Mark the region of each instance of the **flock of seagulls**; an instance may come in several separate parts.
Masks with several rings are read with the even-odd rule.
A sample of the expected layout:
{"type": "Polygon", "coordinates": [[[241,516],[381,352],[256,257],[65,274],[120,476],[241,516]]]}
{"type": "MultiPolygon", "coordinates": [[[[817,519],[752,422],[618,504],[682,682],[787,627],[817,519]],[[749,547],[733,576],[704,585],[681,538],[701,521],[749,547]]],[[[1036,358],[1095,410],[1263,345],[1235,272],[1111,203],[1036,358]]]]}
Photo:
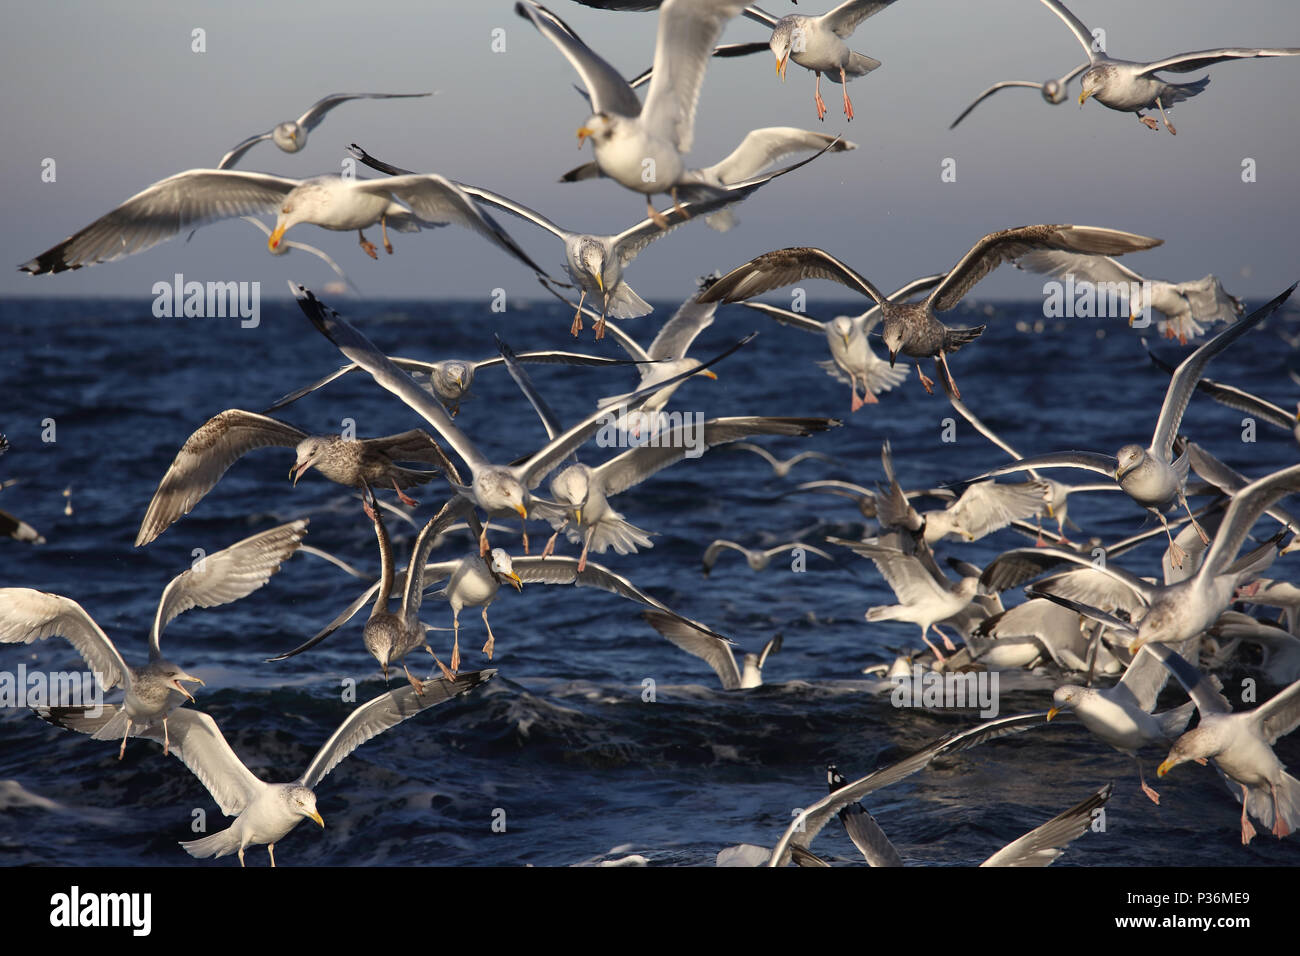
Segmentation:
{"type": "MultiPolygon", "coordinates": [[[[1141,754],[1161,750],[1160,778],[1186,761],[1211,761],[1240,805],[1241,842],[1256,836],[1252,819],[1281,839],[1300,827],[1300,788],[1271,747],[1300,724],[1300,590],[1266,572],[1296,548],[1298,525],[1283,503],[1300,489],[1300,464],[1268,474],[1240,475],[1182,432],[1198,392],[1300,435],[1298,417],[1235,386],[1204,378],[1209,361],[1260,326],[1286,302],[1294,286],[1250,314],[1216,279],[1151,283],[1165,338],[1199,345],[1174,366],[1150,442],[1125,443],[1115,455],[1077,449],[1024,458],[964,405],[947,356],[976,344],[985,327],[952,327],[940,319],[1001,264],[1045,274],[1130,283],[1148,280],[1117,258],[1161,245],[1161,239],[1094,225],[1035,224],[989,231],[954,265],[887,294],[840,258],[816,247],[780,248],[705,279],[644,348],[620,322],[652,313],[625,275],[645,246],[699,217],[719,231],[736,226],[734,206],[781,177],[855,146],[841,137],[785,126],[750,131],[731,155],[708,167],[689,165],[696,108],[710,62],[770,49],[782,80],[791,62],[814,73],[817,119],[826,119],[821,78],[842,85],[844,119],[856,116],[847,85],[883,65],[847,46],[856,29],[894,0],[850,0],[821,15],[773,15],[737,0],[579,0],[588,7],[658,11],[654,65],[631,82],[541,3],[523,0],[513,8],[573,66],[591,107],[576,136],[592,145],[594,162],[565,175],[570,182],[607,178],[645,200],[645,217],[620,233],[582,234],[496,191],[391,165],[353,143],[350,155],[382,176],[293,179],[232,168],[263,140],[296,154],[337,106],[353,100],[414,99],[432,94],[347,93],[324,96],[297,119],[241,141],[212,167],[189,169],[157,182],[19,268],[36,276],[112,262],[219,220],[247,217],[266,233],[268,253],[282,254],[296,226],[355,232],[366,256],[395,252],[390,236],[455,224],[511,258],[575,311],[570,333],[614,338],[626,359],[561,348],[516,352],[499,337],[488,359],[390,356],[303,284],[288,283],[311,328],[338,349],[345,365],[258,412],[231,407],[206,420],[184,441],[145,510],[134,545],[143,548],[191,512],[243,455],[260,448],[293,449],[292,483],[315,474],[358,493],[358,532],[375,537],[378,572],[362,571],[305,544],[307,518],[261,532],[202,559],[164,588],[148,638],[148,663],[135,667],[73,598],[24,588],[0,588],[0,644],[65,639],[121,701],[98,712],[62,705],[37,709],[50,723],[120,747],[145,737],[185,763],[233,823],[218,833],[181,844],[192,857],[218,857],[276,845],[304,818],[323,826],[314,789],[355,747],[431,707],[470,694],[497,671],[462,669],[462,611],[480,611],[485,665],[499,649],[487,613],[501,593],[527,595],[536,584],[598,588],[640,606],[645,622],[673,645],[708,664],[727,692],[759,687],[779,635],[737,661],[733,639],[679,613],[592,557],[651,552],[653,514],[621,495],[662,471],[724,446],[764,458],[777,481],[835,459],[810,450],[783,461],[751,439],[832,432],[842,421],[808,416],[713,418],[694,426],[665,419],[676,389],[693,376],[716,377],[753,336],[703,358],[687,354],[724,302],[826,338],[825,372],[851,388],[851,416],[904,383],[912,362],[927,393],[940,384],[953,409],[1010,458],[1007,464],[955,483],[905,490],[886,444],[876,487],[837,480],[805,481],[789,491],[846,498],[871,523],[866,537],[786,541],[762,550],[718,538],[701,555],[706,576],[726,551],[738,551],[756,573],[785,553],[838,565],[847,553],[868,559],[898,600],[864,610],[866,622],[910,622],[927,650],[901,653],[890,674],[922,668],[941,674],[1048,666],[1061,675],[1049,710],[984,720],[853,782],[828,769],[829,793],[804,808],[772,847],[728,847],[719,864],[826,865],[809,845],[837,815],[870,866],[905,862],[861,800],[944,756],[1072,714],[1097,739],[1136,761],[1141,792],[1158,805],[1141,754]],[[268,784],[252,774],[193,696],[203,681],[162,655],[161,632],[181,612],[235,602],[263,586],[298,551],[326,559],[366,585],[319,633],[272,661],[308,652],[371,606],[360,640],[391,688],[355,709],[293,782],[268,784]],[[270,415],[352,371],[364,373],[427,426],[384,437],[311,433],[270,415]],[[546,431],[547,442],[511,461],[494,461],[457,418],[476,376],[504,368],[546,431]],[[635,368],[635,389],[591,399],[586,416],[564,423],[528,376],[528,364],[635,368]],[[1120,543],[1089,537],[1066,517],[1068,496],[1119,490],[1160,524],[1120,543]],[[750,299],[805,279],[831,279],[871,300],[864,313],[823,320],[750,299]],[[1249,709],[1213,674],[1250,643],[1264,648],[1266,679],[1285,688],[1249,709]],[[495,217],[501,212],[535,225],[564,243],[563,281],[545,272],[495,217]],[[982,566],[937,552],[1006,532],[1033,539],[982,566]],[[1163,533],[1168,543],[1159,576],[1121,559],[1130,549],[1163,533]],[[402,571],[385,523],[387,512],[420,527],[402,571]],[[741,15],[771,31],[768,40],[717,46],[725,27],[741,15]],[[617,410],[623,450],[603,458],[590,441],[617,410]],[[1094,473],[1105,480],[1071,485],[1043,476],[1060,468],[1094,473]],[[413,488],[439,502],[423,525],[411,517],[413,488]],[[1171,674],[1189,699],[1156,712],[1171,674]],[[539,550],[529,543],[528,524],[542,521],[553,533],[539,550]],[[436,669],[425,679],[411,671],[424,650],[436,669]],[[1006,608],[1002,596],[1025,585],[1028,600],[1006,608]],[[446,607],[450,628],[421,620],[446,607]],[[784,156],[813,155],[774,170],[784,156]]],[[[1110,58],[1089,29],[1057,0],[1042,0],[1084,47],[1088,61],[1047,83],[1001,82],[982,93],[953,126],[997,90],[1031,85],[1056,104],[1077,76],[1081,94],[1157,129],[1172,106],[1205,90],[1207,77],[1181,84],[1162,79],[1237,59],[1296,55],[1297,48],[1217,48],[1141,63],[1110,58]]],[[[1056,860],[1113,792],[1109,784],[989,857],[984,866],[1044,866],[1056,860]]],[[[26,523],[0,511],[0,528],[22,543],[42,541],[26,523]]]]}

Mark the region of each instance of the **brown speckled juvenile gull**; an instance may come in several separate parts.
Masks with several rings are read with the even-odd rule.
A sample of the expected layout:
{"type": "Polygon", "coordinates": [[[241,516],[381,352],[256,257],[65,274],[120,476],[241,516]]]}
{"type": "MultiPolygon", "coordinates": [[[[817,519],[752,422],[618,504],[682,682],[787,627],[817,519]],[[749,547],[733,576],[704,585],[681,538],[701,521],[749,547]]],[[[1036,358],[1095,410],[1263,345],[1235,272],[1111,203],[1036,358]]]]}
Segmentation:
{"type": "Polygon", "coordinates": [[[413,470],[397,465],[397,461],[423,462],[440,466],[446,458],[428,434],[420,429],[375,439],[346,439],[338,435],[310,435],[279,420],[240,409],[227,409],[206,422],[187,439],[163,478],[148,507],[134,545],[147,545],[179,518],[191,511],[236,460],[253,449],[269,446],[295,448],[298,456],[290,474],[295,483],[312,466],[329,480],[358,489],[368,486],[393,487],[405,504],[416,504],[401,490],[428,481],[439,472],[413,470]]]}
{"type": "MultiPolygon", "coordinates": [[[[699,302],[737,302],[805,278],[820,278],[838,282],[874,299],[883,315],[882,337],[893,365],[899,353],[915,358],[934,357],[939,372],[952,384],[952,391],[960,398],[947,367],[945,356],[977,338],[985,328],[951,329],[939,321],[935,314],[955,308],[968,291],[999,265],[1041,248],[1114,255],[1159,246],[1162,240],[1106,228],[1070,225],[1031,225],[997,231],[981,238],[934,288],[926,298],[917,303],[893,302],[860,274],[821,249],[799,246],[764,254],[732,270],[699,295],[699,302]]],[[[922,373],[918,362],[917,370],[926,391],[932,391],[933,381],[922,373]]]]}

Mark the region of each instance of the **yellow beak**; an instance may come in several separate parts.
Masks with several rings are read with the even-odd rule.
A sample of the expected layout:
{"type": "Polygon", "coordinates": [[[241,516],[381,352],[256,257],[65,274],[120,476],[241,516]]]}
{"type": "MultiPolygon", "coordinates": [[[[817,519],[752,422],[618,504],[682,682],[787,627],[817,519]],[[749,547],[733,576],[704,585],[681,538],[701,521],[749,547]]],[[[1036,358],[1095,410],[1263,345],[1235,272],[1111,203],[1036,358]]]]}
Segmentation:
{"type": "Polygon", "coordinates": [[[776,66],[776,72],[784,83],[785,73],[789,55],[788,53],[778,59],[776,66]]]}
{"type": "Polygon", "coordinates": [[[586,138],[594,135],[594,131],[586,127],[581,127],[577,130],[578,144],[579,148],[581,148],[586,138]]]}
{"type": "Polygon", "coordinates": [[[705,369],[700,374],[708,378],[713,380],[717,380],[718,376],[711,370],[705,369]]]}
{"type": "Polygon", "coordinates": [[[1081,91],[1078,102],[1081,107],[1085,102],[1087,98],[1092,95],[1092,91],[1081,91]]]}
{"type": "Polygon", "coordinates": [[[517,591],[522,591],[522,580],[515,572],[511,572],[507,575],[511,582],[515,587],[517,591]]]}
{"type": "Polygon", "coordinates": [[[286,230],[285,225],[278,225],[268,237],[268,249],[272,251],[277,249],[286,230]]]}
{"type": "Polygon", "coordinates": [[[1060,709],[1054,706],[1047,712],[1046,719],[1049,723],[1060,711],[1060,709]]]}
{"type": "Polygon", "coordinates": [[[1157,767],[1157,773],[1158,777],[1162,777],[1168,773],[1175,766],[1167,759],[1157,767]]]}
{"type": "Polygon", "coordinates": [[[582,513],[580,508],[576,508],[575,511],[576,521],[580,526],[582,522],[582,513]]]}
{"type": "Polygon", "coordinates": [[[598,272],[595,277],[599,290],[604,293],[603,278],[602,274],[598,272]]]}
{"type": "Polygon", "coordinates": [[[520,504],[520,505],[515,506],[514,510],[519,514],[522,519],[527,519],[527,510],[524,505],[520,504]]]}
{"type": "Polygon", "coordinates": [[[325,825],[323,819],[319,813],[315,811],[313,811],[307,815],[321,827],[324,828],[325,825]]]}

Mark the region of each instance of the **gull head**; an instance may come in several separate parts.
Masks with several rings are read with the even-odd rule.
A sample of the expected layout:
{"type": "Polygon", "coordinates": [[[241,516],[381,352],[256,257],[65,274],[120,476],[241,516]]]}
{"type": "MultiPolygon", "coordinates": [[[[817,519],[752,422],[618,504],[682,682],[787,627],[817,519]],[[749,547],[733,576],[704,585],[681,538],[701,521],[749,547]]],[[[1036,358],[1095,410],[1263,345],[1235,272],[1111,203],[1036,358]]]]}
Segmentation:
{"type": "Polygon", "coordinates": [[[837,316],[830,323],[829,330],[834,337],[843,341],[844,345],[848,347],[853,330],[853,319],[848,316],[837,316]]]}
{"type": "Polygon", "coordinates": [[[1066,94],[1064,85],[1056,79],[1050,79],[1043,84],[1040,91],[1043,98],[1047,103],[1054,105],[1061,103],[1066,98],[1066,94]]]}
{"type": "Polygon", "coordinates": [[[180,693],[192,703],[195,699],[188,689],[184,686],[184,683],[195,683],[201,686],[205,686],[203,681],[199,678],[189,674],[168,660],[160,660],[153,663],[151,669],[154,675],[161,678],[169,689],[174,689],[180,693]]]}
{"type": "Polygon", "coordinates": [[[1105,85],[1107,70],[1104,64],[1100,64],[1091,67],[1081,75],[1081,90],[1078,100],[1079,105],[1082,106],[1088,98],[1100,92],[1105,85]]]}
{"type": "Polygon", "coordinates": [[[1116,482],[1122,482],[1126,476],[1142,465],[1147,456],[1144,448],[1137,444],[1129,444],[1120,448],[1116,455],[1117,465],[1114,475],[1116,482]]]}
{"type": "Polygon", "coordinates": [[[587,505],[591,490],[590,477],[590,469],[580,464],[571,465],[560,472],[553,478],[549,486],[554,499],[567,506],[578,524],[582,524],[582,509],[587,505]]]}
{"type": "Polygon", "coordinates": [[[458,360],[439,362],[434,368],[431,375],[432,385],[439,396],[456,402],[463,397],[469,389],[474,375],[474,368],[470,363],[458,360]]]}
{"type": "Polygon", "coordinates": [[[490,570],[499,582],[512,584],[518,592],[522,590],[522,579],[514,572],[512,561],[509,555],[503,548],[493,548],[490,554],[490,570]]]}
{"type": "Polygon", "coordinates": [[[793,17],[787,17],[778,21],[769,41],[769,46],[776,59],[776,73],[784,81],[793,44],[795,21],[793,17]]]}
{"type": "Polygon", "coordinates": [[[904,343],[904,329],[901,323],[892,322],[886,319],[882,332],[882,340],[888,352],[890,367],[894,367],[896,358],[904,343]]]}
{"type": "Polygon", "coordinates": [[[307,137],[307,131],[296,122],[284,122],[277,125],[272,132],[272,140],[281,150],[292,153],[298,152],[306,145],[307,137]]]}
{"type": "Polygon", "coordinates": [[[1050,721],[1058,715],[1061,711],[1074,708],[1084,695],[1085,688],[1073,685],[1066,685],[1056,689],[1053,695],[1053,707],[1048,711],[1046,719],[1050,721]]]}
{"type": "Polygon", "coordinates": [[[615,133],[619,124],[619,119],[616,115],[603,112],[599,112],[591,115],[577,131],[578,145],[580,149],[587,138],[591,138],[594,145],[598,147],[608,142],[615,133]]]}
{"type": "Polygon", "coordinates": [[[319,437],[310,437],[300,442],[296,447],[297,458],[294,465],[290,470],[289,474],[295,486],[303,473],[319,462],[325,451],[326,442],[319,437]]]}
{"type": "Polygon", "coordinates": [[[473,493],[479,505],[491,515],[506,511],[514,511],[523,519],[527,519],[527,510],[528,492],[507,468],[483,468],[474,478],[472,487],[473,493]]]}
{"type": "Polygon", "coordinates": [[[323,828],[325,824],[316,807],[316,798],[314,792],[307,787],[296,785],[290,787],[287,793],[287,802],[290,810],[304,817],[311,819],[323,828]]]}
{"type": "Polygon", "coordinates": [[[607,295],[610,290],[606,283],[604,278],[608,263],[603,244],[596,241],[587,240],[582,242],[577,252],[577,262],[579,269],[579,280],[588,279],[593,282],[602,294],[607,295]]]}
{"type": "Polygon", "coordinates": [[[1149,642],[1179,641],[1177,613],[1174,606],[1167,603],[1156,603],[1145,613],[1138,624],[1137,635],[1130,648],[1132,654],[1136,655],[1143,645],[1149,642]]]}
{"type": "Polygon", "coordinates": [[[1193,760],[1204,763],[1205,759],[1213,755],[1214,749],[1203,726],[1198,727],[1184,734],[1176,740],[1166,758],[1157,768],[1158,777],[1163,777],[1176,766],[1193,760]]]}

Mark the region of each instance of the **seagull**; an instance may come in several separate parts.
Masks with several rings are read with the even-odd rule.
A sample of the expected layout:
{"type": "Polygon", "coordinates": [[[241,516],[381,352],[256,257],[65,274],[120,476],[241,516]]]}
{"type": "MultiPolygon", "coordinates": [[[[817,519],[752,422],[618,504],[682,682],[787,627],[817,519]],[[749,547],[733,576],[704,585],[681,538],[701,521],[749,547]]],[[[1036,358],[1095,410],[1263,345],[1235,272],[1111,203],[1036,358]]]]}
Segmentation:
{"type": "MultiPolygon", "coordinates": [[[[444,406],[453,418],[459,413],[460,403],[467,399],[475,377],[482,369],[504,365],[504,360],[499,354],[482,360],[473,360],[454,358],[432,362],[403,357],[388,356],[395,366],[408,372],[428,376],[427,388],[444,406]]],[[[640,363],[625,359],[617,359],[561,350],[549,349],[521,352],[514,357],[522,363],[582,367],[626,366],[640,363]]],[[[360,367],[355,363],[349,363],[315,382],[287,394],[265,409],[263,415],[279,410],[360,367]]]]}
{"type": "Polygon", "coordinates": [[[622,76],[589,48],[561,20],[540,4],[530,1],[515,4],[516,13],[528,20],[558,48],[578,73],[588,92],[593,112],[577,131],[579,146],[590,137],[600,171],[629,189],[647,195],[647,215],[664,229],[668,223],[653,207],[649,197],[668,192],[679,207],[679,190],[698,195],[702,187],[682,179],[687,169],[683,156],[691,149],[696,106],[704,75],[713,47],[728,21],[739,14],[744,5],[740,0],[668,0],[660,7],[654,66],[644,106],[622,76]]]}
{"type": "Polygon", "coordinates": [[[1197,726],[1177,739],[1156,772],[1162,777],[1175,767],[1190,760],[1213,759],[1222,773],[1241,788],[1241,844],[1247,845],[1256,834],[1247,814],[1259,820],[1280,840],[1300,826],[1300,781],[1288,774],[1272,748],[1278,739],[1300,727],[1300,680],[1294,683],[1254,710],[1234,713],[1211,680],[1167,646],[1152,643],[1151,650],[1168,667],[1194,701],[1201,717],[1197,726]]]}
{"type": "Polygon", "coordinates": [[[744,10],[746,16],[774,29],[768,45],[776,58],[776,71],[783,81],[789,60],[816,73],[815,103],[819,118],[823,122],[828,109],[820,94],[820,80],[823,73],[833,82],[839,82],[843,89],[843,108],[846,119],[851,121],[855,115],[847,90],[848,79],[864,75],[880,67],[880,61],[850,50],[845,41],[862,21],[890,6],[894,0],[848,0],[820,17],[795,14],[784,16],[778,20],[753,7],[744,10]]]}
{"type": "Polygon", "coordinates": [[[815,554],[831,562],[835,561],[833,556],[819,548],[799,541],[790,542],[760,551],[747,548],[735,542],[724,539],[714,539],[705,550],[702,560],[703,572],[705,576],[709,575],[721,552],[726,549],[734,550],[744,555],[749,566],[754,571],[764,571],[776,555],[799,550],[815,554]]]}
{"type": "Polygon", "coordinates": [[[68,271],[133,255],[200,226],[225,219],[260,214],[277,214],[276,223],[266,242],[269,252],[277,254],[287,230],[304,222],[335,231],[357,231],[363,252],[377,259],[376,247],[364,237],[364,229],[379,224],[386,252],[393,252],[386,229],[410,232],[453,223],[475,231],[541,276],[547,275],[459,186],[436,174],[369,180],[330,175],[300,180],[234,170],[191,169],[157,182],[67,239],[18,267],[31,275],[68,271]]]}
{"type": "Polygon", "coordinates": [[[952,732],[934,740],[907,757],[838,789],[807,807],[795,816],[772,851],[767,866],[785,866],[795,845],[806,850],[820,831],[839,810],[878,790],[898,782],[925,768],[938,757],[948,753],[956,753],[1008,734],[1022,732],[1042,723],[1045,711],[989,719],[970,729],[952,732]]]}
{"type": "Polygon", "coordinates": [[[1053,691],[1053,706],[1047,713],[1048,722],[1064,710],[1071,710],[1088,730],[1115,749],[1131,757],[1137,765],[1142,792],[1155,804],[1159,805],[1159,794],[1146,783],[1138,751],[1147,746],[1172,743],[1185,729],[1196,706],[1191,702],[1156,715],[1152,713],[1159,695],[1168,679],[1168,672],[1155,654],[1138,651],[1118,683],[1109,689],[1065,684],[1053,691]]]}
{"type": "MultiPolygon", "coordinates": [[[[1181,565],[1185,555],[1182,548],[1175,545],[1163,512],[1179,504],[1191,514],[1184,494],[1190,462],[1186,450],[1177,459],[1173,458],[1174,443],[1184,413],[1197,383],[1210,360],[1279,308],[1295,290],[1293,286],[1249,316],[1229,326],[1204,343],[1179,364],[1169,384],[1150,444],[1145,449],[1136,443],[1123,446],[1114,457],[1091,452],[1071,451],[1031,457],[986,472],[971,480],[979,480],[1023,470],[1069,467],[1093,471],[1111,477],[1127,495],[1158,519],[1168,535],[1175,565],[1181,565]]],[[[1203,542],[1209,540],[1203,530],[1199,533],[1203,542]]]]}
{"type": "MultiPolygon", "coordinates": [[[[745,306],[763,313],[783,324],[809,332],[825,335],[832,358],[817,363],[827,374],[851,386],[851,412],[855,412],[866,405],[878,403],[876,396],[897,386],[906,378],[906,372],[897,369],[877,356],[870,346],[868,336],[881,321],[880,307],[876,306],[857,316],[838,316],[828,322],[819,321],[801,313],[758,302],[743,302],[745,306]],[[858,396],[858,384],[862,385],[863,397],[858,396]]],[[[889,295],[891,301],[902,302],[921,291],[927,291],[943,279],[943,273],[915,280],[889,295]]]]}
{"type": "Polygon", "coordinates": [[[1147,278],[1111,257],[1084,255],[1055,251],[1037,251],[1016,260],[1017,268],[1053,276],[1075,275],[1079,279],[1099,284],[1108,283],[1120,290],[1128,300],[1130,326],[1147,305],[1164,316],[1157,328],[1167,339],[1177,338],[1182,345],[1206,332],[1203,324],[1218,322],[1234,323],[1245,310],[1241,300],[1227,293],[1219,279],[1211,273],[1198,280],[1176,283],[1147,278]]]}
{"type": "MultiPolygon", "coordinates": [[[[665,430],[657,430],[648,443],[632,448],[594,468],[576,460],[557,471],[548,486],[557,508],[549,504],[538,505],[537,513],[548,520],[556,530],[543,551],[543,556],[551,554],[559,530],[564,529],[570,539],[583,545],[577,568],[582,571],[590,550],[602,553],[611,546],[619,554],[634,553],[638,547],[653,547],[646,532],[630,524],[607,501],[686,457],[698,457],[713,447],[741,438],[764,434],[804,436],[840,425],[839,420],[807,418],[732,417],[679,425],[665,430]]],[[[513,351],[498,336],[497,344],[512,377],[539,416],[551,441],[564,431],[558,417],[538,391],[524,369],[515,360],[513,351]]]]}
{"type": "Polygon", "coordinates": [[[431,93],[403,94],[364,93],[335,93],[320,99],[296,120],[279,123],[269,131],[249,137],[238,144],[222,157],[216,169],[225,169],[233,167],[249,149],[258,143],[269,139],[284,152],[296,154],[306,146],[309,132],[319,125],[330,110],[348,100],[359,99],[411,98],[431,96],[431,93]]]}
{"type": "Polygon", "coordinates": [[[867,542],[828,537],[827,542],[847,547],[872,561],[900,601],[899,605],[871,607],[864,615],[868,621],[894,620],[911,622],[922,628],[922,639],[940,662],[946,658],[927,637],[932,627],[953,650],[956,646],[937,625],[961,613],[972,603],[979,589],[979,575],[963,575],[959,581],[938,580],[918,557],[892,548],[884,547],[867,542]]]}
{"type": "Polygon", "coordinates": [[[160,636],[169,622],[190,608],[224,605],[240,599],[259,589],[299,547],[309,520],[303,519],[254,535],[216,553],[203,557],[185,572],[173,578],[163,590],[148,639],[149,663],[139,668],[127,664],[114,644],[79,603],[61,595],[24,588],[0,588],[0,643],[30,643],[56,635],[64,637],[92,668],[101,687],[106,690],[122,685],[127,695],[117,718],[102,724],[94,739],[122,739],[118,760],[123,758],[128,737],[147,735],[160,726],[165,755],[169,746],[168,720],[175,722],[181,702],[195,700],[184,683],[205,684],[161,655],[160,636]]]}
{"type": "MultiPolygon", "coordinates": [[[[212,835],[180,844],[193,858],[221,857],[236,852],[242,868],[247,846],[267,844],[271,867],[275,866],[274,847],[305,818],[325,827],[318,809],[314,789],[328,773],[359,746],[418,713],[462,695],[491,680],[498,672],[487,670],[460,675],[455,682],[440,679],[426,683],[423,694],[406,685],[387,692],[354,709],[320,749],[302,775],[290,783],[267,783],[255,776],[236,755],[212,717],[200,711],[182,710],[173,715],[172,751],[196,775],[225,815],[237,817],[230,827],[212,835]]],[[[99,721],[65,713],[63,707],[42,715],[53,723],[86,733],[99,721]]],[[[151,729],[143,735],[157,739],[157,730],[151,729]]]]}
{"type": "Polygon", "coordinates": [[[774,474],[780,478],[785,478],[796,465],[806,460],[814,460],[834,463],[835,459],[828,455],[815,451],[803,451],[787,459],[782,460],[777,458],[764,447],[748,442],[734,442],[731,447],[737,450],[749,451],[760,456],[771,466],[774,474]]]}
{"type": "Polygon", "coordinates": [[[24,543],[29,543],[38,545],[46,543],[46,539],[33,526],[4,510],[0,510],[0,536],[5,536],[24,543]]]}
{"type": "MultiPolygon", "coordinates": [[[[758,168],[800,148],[843,149],[856,147],[834,137],[785,128],[752,131],[733,156],[698,174],[702,181],[718,187],[719,195],[687,202],[680,213],[675,209],[660,214],[665,226],[653,219],[644,219],[618,234],[606,235],[579,233],[564,228],[526,206],[503,195],[477,186],[459,185],[474,198],[547,230],[563,242],[565,251],[564,270],[582,291],[570,331],[575,337],[582,330],[582,305],[588,295],[601,300],[601,320],[596,323],[596,339],[603,338],[605,317],[630,318],[648,314],[653,310],[623,279],[623,271],[651,243],[701,212],[712,225],[716,217],[731,216],[725,208],[748,197],[760,186],[811,161],[817,156],[758,177],[758,168]],[[774,144],[764,143],[763,133],[776,140],[774,144]]],[[[367,166],[391,175],[407,175],[409,171],[384,163],[354,144],[349,151],[367,166]]]]}
{"type": "MultiPolygon", "coordinates": [[[[355,328],[322,303],[304,286],[288,283],[302,309],[314,326],[349,358],[370,373],[377,383],[396,395],[434,427],[470,469],[472,482],[465,486],[449,474],[457,493],[491,515],[515,513],[526,521],[532,490],[606,422],[609,412],[600,408],[518,464],[494,465],[452,421],[445,410],[355,328]]],[[[659,385],[665,385],[689,377],[743,345],[748,338],[713,359],[659,385]]],[[[634,407],[654,394],[643,389],[627,397],[627,406],[634,407]]],[[[485,528],[480,538],[480,554],[485,556],[489,550],[485,528]]]]}
{"type": "MultiPolygon", "coordinates": [[[[797,247],[766,253],[734,269],[700,293],[699,302],[735,302],[807,278],[831,279],[871,298],[880,308],[883,320],[882,335],[892,366],[900,353],[916,359],[934,356],[939,373],[951,380],[945,356],[977,338],[985,328],[953,329],[942,324],[935,315],[955,308],[970,289],[1001,263],[1012,261],[1035,249],[1062,249],[1085,252],[1117,254],[1160,246],[1161,240],[1110,229],[1070,225],[1029,225],[990,233],[978,241],[920,303],[894,302],[852,269],[819,248],[797,247]]],[[[917,370],[923,386],[932,393],[933,381],[922,373],[918,361],[917,370]]]]}
{"type": "Polygon", "coordinates": [[[1143,116],[1142,110],[1157,109],[1170,133],[1177,133],[1165,113],[1173,104],[1197,95],[1209,85],[1209,77],[1186,83],[1170,83],[1155,75],[1160,72],[1189,73],[1226,61],[1248,58],[1286,56],[1300,54],[1300,48],[1222,48],[1178,54],[1151,62],[1136,62],[1111,58],[1100,50],[1092,32],[1058,0],[1042,0],[1069,28],[1088,56],[1090,64],[1081,77],[1080,107],[1091,96],[1112,110],[1135,113],[1140,121],[1154,131],[1160,126],[1154,118],[1143,116]]]}
{"type": "Polygon", "coordinates": [[[783,641],[781,635],[774,636],[764,646],[760,654],[744,653],[741,666],[738,666],[729,642],[701,631],[696,627],[686,624],[676,617],[656,610],[647,610],[641,615],[660,634],[683,651],[706,662],[718,676],[724,690],[752,689],[763,685],[762,671],[769,656],[780,651],[783,641]]]}
{"type": "Polygon", "coordinates": [[[406,505],[417,505],[402,489],[429,481],[438,471],[416,471],[397,464],[400,460],[442,465],[447,460],[427,433],[418,429],[395,435],[369,439],[355,439],[334,435],[311,435],[276,419],[239,409],[227,409],[208,420],[186,440],[162,479],[147,509],[135,541],[136,548],[148,544],[183,515],[188,514],[217,482],[234,462],[253,449],[270,446],[295,448],[296,460],[289,473],[295,484],[311,467],[330,480],[349,487],[391,486],[406,505]]]}
{"type": "Polygon", "coordinates": [[[1091,61],[1086,61],[1060,77],[1049,79],[1043,82],[1023,81],[1002,81],[994,84],[982,92],[949,126],[950,130],[954,128],[984,100],[1000,90],[1010,88],[1033,88],[1039,90],[1044,101],[1051,105],[1057,105],[1064,102],[1068,97],[1067,88],[1069,83],[1091,65],[1091,61]]]}
{"type": "MultiPolygon", "coordinates": [[[[858,800],[839,809],[838,815],[850,839],[863,855],[869,865],[873,867],[900,867],[904,865],[902,857],[872,816],[858,800]]],[[[827,766],[828,793],[833,794],[847,786],[848,782],[833,763],[827,766]]]]}
{"type": "Polygon", "coordinates": [[[453,499],[422,528],[414,546],[405,577],[401,608],[397,614],[389,612],[388,605],[394,582],[394,564],[391,543],[379,512],[368,499],[363,508],[373,524],[381,555],[381,577],[372,612],[363,632],[363,644],[380,664],[386,682],[390,663],[401,662],[407,678],[417,694],[424,694],[424,684],[412,675],[403,660],[407,653],[422,647],[429,652],[446,677],[454,681],[459,661],[458,652],[453,655],[453,669],[446,668],[426,642],[425,629],[419,620],[419,612],[423,599],[426,562],[435,541],[455,516],[453,499]]]}

